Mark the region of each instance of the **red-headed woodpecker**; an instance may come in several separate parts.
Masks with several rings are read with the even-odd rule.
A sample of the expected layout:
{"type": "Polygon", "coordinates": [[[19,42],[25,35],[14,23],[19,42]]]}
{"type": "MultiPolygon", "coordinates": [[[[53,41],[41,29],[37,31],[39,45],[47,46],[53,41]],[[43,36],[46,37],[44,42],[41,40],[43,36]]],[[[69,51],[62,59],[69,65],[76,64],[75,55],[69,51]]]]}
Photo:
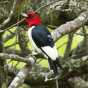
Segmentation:
{"type": "Polygon", "coordinates": [[[61,65],[59,63],[58,53],[56,48],[54,44],[54,42],[50,33],[47,28],[48,27],[46,27],[43,25],[42,24],[41,18],[37,12],[33,11],[29,11],[27,14],[23,14],[24,17],[25,15],[26,20],[25,18],[25,22],[28,27],[28,35],[29,39],[33,46],[36,50],[37,52],[42,53],[43,53],[44,56],[48,58],[49,66],[51,71],[52,70],[54,73],[54,75],[57,75],[58,73],[58,67],[61,68],[61,65]]]}

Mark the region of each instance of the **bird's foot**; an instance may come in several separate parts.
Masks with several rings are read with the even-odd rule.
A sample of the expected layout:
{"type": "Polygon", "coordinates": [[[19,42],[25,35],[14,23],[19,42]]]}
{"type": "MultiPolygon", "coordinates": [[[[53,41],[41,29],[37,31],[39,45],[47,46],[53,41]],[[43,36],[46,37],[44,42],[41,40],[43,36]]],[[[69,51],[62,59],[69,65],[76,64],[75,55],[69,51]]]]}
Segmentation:
{"type": "Polygon", "coordinates": [[[55,80],[59,78],[60,74],[58,73],[54,73],[53,69],[52,71],[51,69],[47,76],[46,78],[45,76],[45,82],[52,80],[55,80]]]}

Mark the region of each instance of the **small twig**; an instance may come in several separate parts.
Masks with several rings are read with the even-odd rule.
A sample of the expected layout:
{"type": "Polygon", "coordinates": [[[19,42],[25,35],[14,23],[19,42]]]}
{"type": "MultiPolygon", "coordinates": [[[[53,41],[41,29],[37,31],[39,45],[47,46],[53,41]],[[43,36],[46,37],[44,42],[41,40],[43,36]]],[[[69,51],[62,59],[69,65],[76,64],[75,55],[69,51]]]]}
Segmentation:
{"type": "Polygon", "coordinates": [[[58,79],[56,79],[56,88],[59,88],[58,83],[58,79]]]}
{"type": "Polygon", "coordinates": [[[16,34],[10,30],[7,31],[11,34],[14,35],[16,34]]]}
{"type": "MultiPolygon", "coordinates": [[[[5,29],[4,30],[0,30],[0,32],[3,32],[7,30],[12,28],[12,27],[16,26],[25,20],[25,18],[22,19],[18,22],[5,29]]],[[[45,5],[40,7],[39,9],[35,10],[35,12],[37,12],[46,7],[53,4],[54,3],[59,1],[57,0],[55,1],[53,1],[45,5]]]]}
{"type": "Polygon", "coordinates": [[[71,47],[73,39],[74,33],[72,33],[68,35],[68,40],[65,51],[64,55],[64,59],[67,59],[69,56],[71,49],[71,47]]]}
{"type": "Polygon", "coordinates": [[[57,0],[53,1],[49,3],[42,6],[35,11],[37,12],[46,7],[51,5],[56,2],[59,2],[61,0],[57,0]]]}
{"type": "Polygon", "coordinates": [[[15,8],[16,4],[18,0],[14,0],[13,5],[13,6],[7,19],[0,25],[0,29],[6,25],[11,19],[13,15],[15,8]]]}
{"type": "Polygon", "coordinates": [[[10,47],[15,46],[17,43],[18,45],[18,42],[14,42],[13,44],[5,46],[4,48],[6,49],[10,47]]]}
{"type": "Polygon", "coordinates": [[[32,60],[30,60],[30,57],[34,60],[34,58],[32,56],[27,57],[29,58],[18,56],[20,55],[13,54],[1,53],[0,54],[0,58],[2,58],[4,60],[10,59],[13,60],[23,62],[30,64],[31,64],[32,60]]]}
{"type": "Polygon", "coordinates": [[[3,38],[3,42],[7,42],[8,41],[16,35],[7,35],[7,36],[3,38]]]}
{"type": "Polygon", "coordinates": [[[22,19],[18,22],[5,29],[4,30],[0,30],[0,32],[3,32],[14,27],[15,26],[16,26],[25,20],[25,18],[22,19]]]}
{"type": "Polygon", "coordinates": [[[66,42],[68,41],[65,42],[58,47],[57,48],[57,49],[61,48],[68,43],[66,42]]]}

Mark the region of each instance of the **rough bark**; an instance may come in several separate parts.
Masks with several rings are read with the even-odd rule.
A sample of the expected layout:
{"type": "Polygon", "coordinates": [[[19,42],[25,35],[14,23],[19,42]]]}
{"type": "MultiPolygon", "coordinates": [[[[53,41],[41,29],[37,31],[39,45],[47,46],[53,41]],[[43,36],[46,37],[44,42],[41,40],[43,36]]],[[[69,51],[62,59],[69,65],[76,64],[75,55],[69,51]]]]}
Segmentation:
{"type": "Polygon", "coordinates": [[[75,19],[66,23],[55,29],[56,30],[52,32],[52,35],[55,41],[57,40],[63,35],[77,30],[81,27],[82,27],[82,25],[86,23],[88,20],[88,11],[86,11],[82,13],[75,19]]]}
{"type": "Polygon", "coordinates": [[[74,88],[88,88],[88,82],[84,80],[80,77],[72,77],[74,78],[70,78],[69,81],[70,82],[71,82],[74,88]]]}
{"type": "MultiPolygon", "coordinates": [[[[60,82],[64,79],[63,83],[64,82],[68,80],[68,79],[75,76],[79,76],[83,74],[88,73],[87,66],[88,68],[87,63],[87,59],[88,57],[85,57],[82,61],[78,60],[79,61],[75,60],[77,61],[72,60],[68,60],[64,65],[64,67],[68,68],[64,70],[61,77],[60,82]],[[83,60],[86,58],[86,59],[84,62],[83,60]]],[[[68,33],[78,30],[81,26],[87,22],[88,18],[88,11],[84,11],[83,13],[73,20],[64,24],[59,27],[54,31],[53,30],[52,35],[55,41],[57,40],[62,36],[68,33]]],[[[21,57],[17,55],[12,54],[0,53],[0,58],[4,59],[4,60],[8,59],[12,59],[22,62],[20,61],[27,63],[27,64],[31,64],[32,62],[27,58],[21,57]]],[[[39,87],[40,84],[42,83],[44,85],[46,84],[47,86],[49,82],[45,83],[44,81],[44,77],[45,75],[42,71],[36,74],[36,71],[34,75],[38,77],[36,78],[35,76],[34,78],[31,82],[29,81],[28,83],[33,86],[35,84],[39,87]]],[[[17,78],[14,78],[13,82],[11,83],[9,87],[12,88],[13,85],[14,87],[14,88],[19,85],[20,85],[20,81],[22,83],[24,82],[20,80],[24,79],[22,80],[24,80],[29,72],[30,69],[26,68],[24,68],[20,71],[24,73],[24,77],[23,75],[22,78],[20,78],[17,76],[21,73],[19,72],[16,77],[17,78]],[[17,84],[18,85],[14,85],[14,81],[15,79],[15,81],[17,84]]],[[[10,20],[12,17],[12,15],[8,16],[11,18],[7,18],[1,25],[2,25],[1,27],[5,26],[10,20]]],[[[18,22],[10,27],[5,30],[7,30],[12,27],[13,27],[23,21],[25,19],[22,19],[22,20],[18,22]]],[[[67,53],[67,51],[70,52],[70,48],[66,50],[66,52],[64,56],[68,58],[69,57],[69,53],[67,53]]],[[[76,79],[76,80],[72,80],[75,85],[76,85],[76,82],[78,82],[77,80],[79,80],[79,78],[76,79]]],[[[72,42],[68,42],[68,46],[66,47],[69,48],[67,47],[72,44],[69,44],[72,42]]],[[[53,85],[54,84],[55,84],[54,82],[50,81],[50,86],[52,82],[53,85]]],[[[76,88],[80,85],[81,85],[81,81],[79,85],[77,83],[78,86],[76,88]]],[[[32,74],[29,74],[30,77],[32,74]]],[[[64,9],[66,7],[65,5],[64,9]]],[[[86,86],[86,85],[84,82],[85,86],[86,86]]],[[[63,10],[64,11],[67,9],[63,10]]],[[[45,5],[44,7],[46,7],[45,5]]],[[[11,15],[11,12],[10,13],[11,15]]]]}
{"type": "Polygon", "coordinates": [[[31,69],[31,64],[30,66],[26,66],[20,70],[16,76],[12,81],[8,88],[16,88],[20,86],[24,81],[28,74],[31,69]]]}
{"type": "MultiPolygon", "coordinates": [[[[67,71],[65,68],[60,75],[61,75],[59,79],[59,87],[61,88],[75,88],[75,87],[70,86],[74,84],[76,86],[81,86],[81,84],[82,80],[78,81],[76,81],[80,79],[78,78],[80,77],[83,75],[85,75],[86,76],[88,72],[88,67],[87,62],[88,64],[88,58],[87,60],[88,56],[84,57],[80,60],[73,60],[75,59],[68,60],[69,65],[69,67],[67,63],[68,70],[67,68],[67,71]],[[76,80],[72,80],[75,78],[76,80]],[[66,87],[67,85],[68,84],[68,86],[69,87],[66,87]],[[77,78],[75,77],[79,77],[77,78]],[[69,85],[68,83],[70,83],[69,85]]],[[[35,85],[36,87],[42,84],[43,85],[55,87],[55,86],[54,83],[55,85],[55,80],[50,80],[46,82],[44,80],[44,76],[45,78],[47,71],[46,73],[47,70],[44,71],[44,68],[41,67],[41,68],[38,66],[37,65],[33,66],[33,68],[34,70],[32,70],[29,72],[29,75],[25,81],[25,83],[26,83],[32,86],[35,85]],[[35,68],[36,70],[35,72],[35,68]]],[[[81,88],[86,88],[86,85],[83,86],[85,87],[82,86],[81,88]]],[[[10,73],[11,75],[11,70],[10,73]]],[[[82,83],[84,84],[86,83],[82,83]]],[[[13,75],[13,72],[12,73],[13,75]]]]}
{"type": "Polygon", "coordinates": [[[20,55],[10,54],[4,53],[0,53],[0,58],[2,58],[2,60],[6,60],[9,59],[19,61],[31,64],[32,60],[30,59],[32,56],[27,57],[29,58],[23,57],[18,56],[20,55]]]}
{"type": "Polygon", "coordinates": [[[12,10],[11,8],[10,14],[9,14],[7,19],[2,23],[0,25],[0,29],[4,27],[8,22],[9,24],[9,22],[11,19],[14,13],[15,8],[17,1],[18,0],[14,0],[12,10]]]}

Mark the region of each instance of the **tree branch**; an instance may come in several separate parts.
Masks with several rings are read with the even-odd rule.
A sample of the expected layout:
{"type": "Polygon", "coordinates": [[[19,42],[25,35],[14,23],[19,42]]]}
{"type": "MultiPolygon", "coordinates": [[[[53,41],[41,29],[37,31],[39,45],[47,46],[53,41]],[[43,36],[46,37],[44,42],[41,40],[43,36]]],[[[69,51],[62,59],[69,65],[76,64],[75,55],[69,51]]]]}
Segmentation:
{"type": "Polygon", "coordinates": [[[61,27],[56,28],[56,30],[52,32],[52,35],[55,41],[59,39],[61,36],[70,32],[76,31],[77,30],[84,24],[88,21],[88,11],[86,11],[82,13],[75,19],[60,26],[61,27]]]}
{"type": "Polygon", "coordinates": [[[69,81],[69,83],[70,81],[72,85],[73,83],[74,88],[88,88],[88,82],[84,80],[80,77],[72,77],[74,78],[70,78],[69,81]]]}
{"type": "Polygon", "coordinates": [[[0,29],[6,25],[8,22],[9,24],[9,22],[11,19],[14,13],[15,7],[18,0],[14,0],[13,5],[13,6],[7,19],[0,25],[0,29]]]}
{"type": "MultiPolygon", "coordinates": [[[[4,30],[1,30],[0,32],[2,32],[12,28],[12,27],[16,26],[25,20],[25,18],[22,19],[18,22],[12,25],[4,30]]],[[[57,0],[51,2],[47,4],[46,4],[43,6],[42,6],[38,9],[35,11],[37,12],[46,7],[53,4],[54,3],[59,1],[57,0]]],[[[3,23],[4,23],[4,22],[3,21],[3,23]]],[[[4,25],[3,24],[3,26],[4,26],[4,25]]]]}
{"type": "Polygon", "coordinates": [[[30,64],[33,62],[34,58],[31,56],[27,58],[18,56],[19,55],[12,54],[0,53],[0,59],[1,57],[4,61],[5,60],[9,59],[18,61],[23,62],[30,64]]]}
{"type": "Polygon", "coordinates": [[[49,3],[42,6],[36,10],[36,12],[40,11],[40,10],[53,4],[60,1],[61,0],[57,1],[59,0],[54,0],[56,1],[53,1],[49,3]]]}
{"type": "MultiPolygon", "coordinates": [[[[70,79],[71,78],[78,76],[80,76],[84,74],[87,74],[88,72],[88,68],[87,70],[88,66],[88,58],[87,60],[88,56],[87,56],[83,58],[82,57],[82,62],[79,60],[71,60],[70,64],[74,66],[73,67],[71,71],[69,67],[69,70],[63,70],[60,74],[60,78],[58,79],[60,82],[64,80],[66,81],[70,79]]],[[[55,86],[54,83],[55,85],[55,80],[50,80],[46,82],[45,83],[44,78],[47,74],[48,73],[47,70],[44,69],[44,68],[34,65],[33,69],[35,70],[31,70],[29,73],[29,75],[26,79],[25,82],[33,86],[33,85],[37,86],[42,84],[43,85],[50,85],[55,86]]],[[[81,84],[80,85],[81,87],[81,84]]]]}
{"type": "Polygon", "coordinates": [[[30,66],[26,66],[20,70],[16,76],[11,83],[8,88],[16,88],[20,86],[24,81],[32,67],[30,66]]]}

